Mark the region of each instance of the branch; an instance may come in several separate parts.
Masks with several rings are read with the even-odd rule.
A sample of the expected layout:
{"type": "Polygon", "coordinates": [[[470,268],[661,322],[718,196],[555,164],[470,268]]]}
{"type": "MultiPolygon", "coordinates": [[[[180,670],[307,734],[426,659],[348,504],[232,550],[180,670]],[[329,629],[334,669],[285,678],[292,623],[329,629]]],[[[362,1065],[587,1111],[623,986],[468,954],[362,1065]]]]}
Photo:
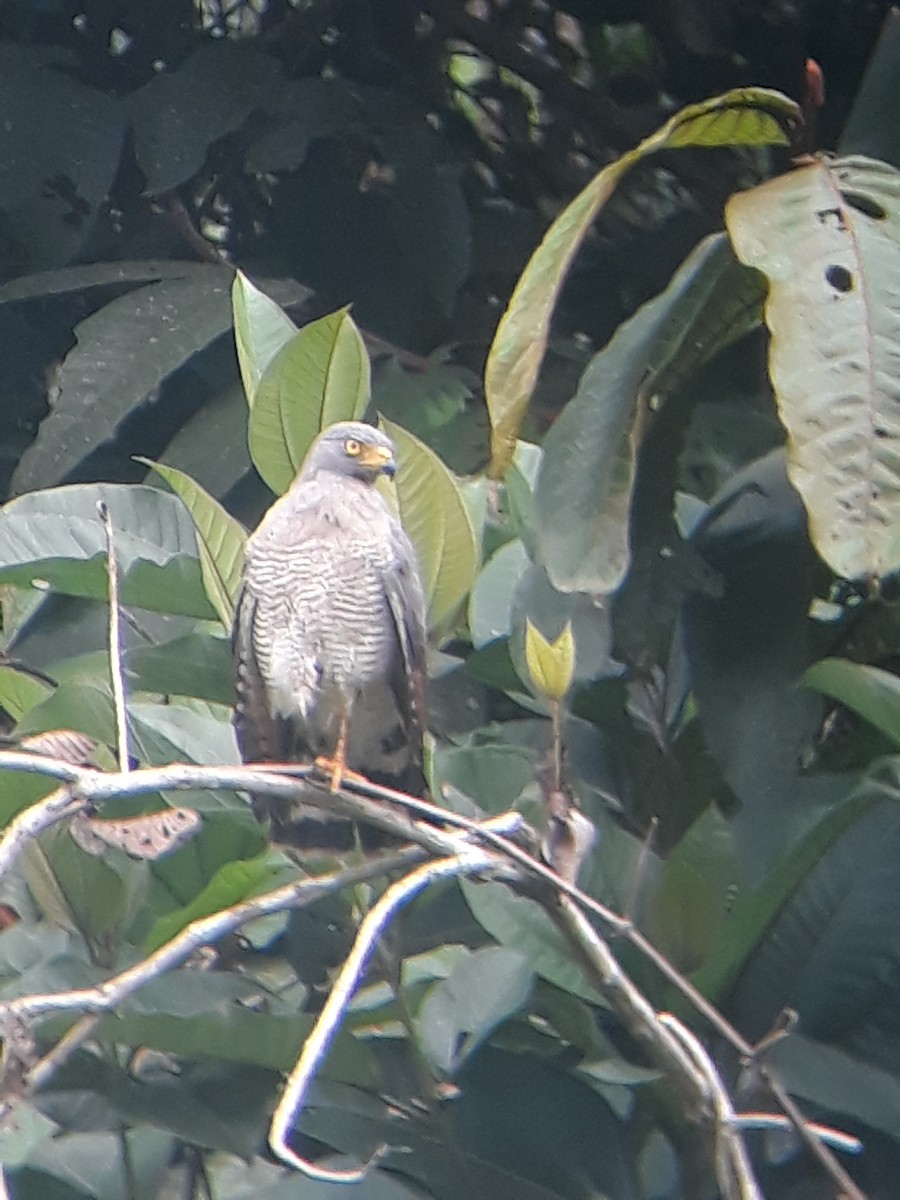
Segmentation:
{"type": "Polygon", "coordinates": [[[492,871],[504,875],[504,864],[497,856],[471,845],[453,857],[426,864],[392,885],[369,911],[360,926],[354,944],[339,973],[315,1026],[306,1040],[298,1060],[288,1079],[270,1126],[269,1143],[274,1155],[312,1179],[329,1182],[358,1182],[385,1152],[381,1146],[370,1161],[361,1168],[338,1171],[324,1169],[295,1153],[287,1141],[296,1125],[305,1103],[309,1087],[339,1028],[356,988],[379,939],[398,912],[430,884],[444,879],[492,871]]]}
{"type": "Polygon", "coordinates": [[[660,1013],[657,1018],[663,1026],[675,1035],[704,1079],[708,1090],[713,1099],[716,1127],[716,1145],[715,1164],[717,1180],[724,1196],[730,1200],[765,1200],[756,1180],[736,1122],[734,1109],[728,1092],[710,1057],[695,1035],[670,1013],[660,1013]]]}
{"type": "Polygon", "coordinates": [[[109,661],[116,720],[118,761],[121,773],[129,772],[130,763],[128,741],[128,729],[124,677],[121,654],[121,634],[118,569],[114,533],[108,506],[104,501],[98,501],[97,510],[104,527],[107,550],[108,602],[109,618],[109,661]]]}

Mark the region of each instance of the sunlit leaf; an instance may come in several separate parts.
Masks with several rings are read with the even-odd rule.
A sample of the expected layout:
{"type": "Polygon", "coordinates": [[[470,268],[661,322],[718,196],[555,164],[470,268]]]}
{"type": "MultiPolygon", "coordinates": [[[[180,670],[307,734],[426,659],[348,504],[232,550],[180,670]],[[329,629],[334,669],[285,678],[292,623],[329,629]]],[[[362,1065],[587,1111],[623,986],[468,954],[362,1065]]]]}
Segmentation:
{"type": "Polygon", "coordinates": [[[0,705],[16,723],[33,707],[53,691],[51,685],[27,673],[8,666],[0,666],[0,705]]]}
{"type": "Polygon", "coordinates": [[[783,95],[769,90],[743,88],[686,108],[675,114],[664,126],[599,173],[553,222],[520,278],[495,335],[485,371],[485,387],[493,434],[491,472],[494,477],[503,477],[513,458],[516,438],[546,350],[551,317],[561,286],[592,222],[626,173],[646,156],[661,151],[690,146],[765,145],[788,143],[785,128],[798,117],[798,108],[783,95]]]}
{"type": "Polygon", "coordinates": [[[246,533],[242,525],[234,518],[194,480],[175,468],[141,458],[139,459],[162,477],[185,504],[194,522],[196,530],[204,585],[210,601],[226,630],[231,628],[236,598],[240,584],[246,533]]]}
{"type": "Polygon", "coordinates": [[[39,587],[71,595],[105,599],[108,591],[105,534],[96,510],[98,500],[106,503],[113,523],[122,603],[159,611],[208,618],[214,614],[203,585],[195,527],[181,500],[156,488],[129,485],[85,484],[31,493],[11,501],[0,510],[0,582],[39,587]]]}
{"type": "Polygon", "coordinates": [[[528,619],[526,623],[525,640],[525,654],[529,675],[534,685],[541,694],[550,700],[561,700],[569,690],[574,675],[575,657],[575,645],[571,623],[567,622],[559,636],[552,642],[545,638],[539,629],[528,619]]]}
{"type": "Polygon", "coordinates": [[[279,350],[297,333],[297,327],[276,302],[254,285],[242,271],[237,270],[232,288],[235,340],[240,370],[247,403],[252,407],[259,382],[266,368],[279,350]]]}
{"type": "Polygon", "coordinates": [[[395,480],[397,504],[402,522],[415,547],[432,629],[442,630],[455,614],[473,584],[478,564],[478,549],[467,507],[456,479],[436,454],[405,430],[391,422],[383,421],[383,427],[396,446],[398,467],[395,480]]]}
{"type": "Polygon", "coordinates": [[[249,436],[250,454],[260,474],[273,491],[281,495],[291,484],[312,442],[321,430],[337,421],[361,418],[369,401],[370,375],[368,353],[348,310],[343,309],[302,327],[272,358],[258,382],[250,415],[249,436]]]}

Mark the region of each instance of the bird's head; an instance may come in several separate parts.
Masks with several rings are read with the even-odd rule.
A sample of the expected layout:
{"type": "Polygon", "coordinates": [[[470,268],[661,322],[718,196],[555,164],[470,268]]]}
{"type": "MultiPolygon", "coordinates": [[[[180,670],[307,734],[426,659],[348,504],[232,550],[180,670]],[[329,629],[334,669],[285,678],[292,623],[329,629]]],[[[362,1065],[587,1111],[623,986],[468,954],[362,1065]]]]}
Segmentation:
{"type": "Polygon", "coordinates": [[[396,470],[394,446],[388,437],[377,428],[361,422],[340,422],[329,427],[322,432],[310,450],[304,474],[328,471],[373,483],[379,474],[393,476],[396,470]]]}

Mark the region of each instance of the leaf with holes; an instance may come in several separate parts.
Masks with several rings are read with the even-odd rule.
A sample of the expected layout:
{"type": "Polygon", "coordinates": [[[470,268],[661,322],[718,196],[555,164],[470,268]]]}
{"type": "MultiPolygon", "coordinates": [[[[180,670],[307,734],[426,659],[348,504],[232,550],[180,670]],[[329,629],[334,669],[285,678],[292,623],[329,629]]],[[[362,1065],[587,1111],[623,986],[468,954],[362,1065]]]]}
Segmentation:
{"type": "Polygon", "coordinates": [[[770,285],[765,317],[771,333],[770,370],[782,421],[788,432],[789,474],[806,507],[815,548],[838,576],[877,580],[900,565],[900,379],[896,370],[900,341],[900,171],[870,159],[856,158],[839,161],[817,161],[732,198],[727,209],[728,229],[740,260],[764,273],[770,285]]]}

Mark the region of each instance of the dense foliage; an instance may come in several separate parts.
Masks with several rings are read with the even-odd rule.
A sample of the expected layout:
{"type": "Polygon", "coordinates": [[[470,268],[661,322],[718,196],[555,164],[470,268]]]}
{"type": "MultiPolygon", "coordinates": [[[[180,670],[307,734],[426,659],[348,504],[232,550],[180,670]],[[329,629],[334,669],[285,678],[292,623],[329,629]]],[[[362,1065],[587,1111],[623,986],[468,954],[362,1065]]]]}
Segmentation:
{"type": "MultiPolygon", "coordinates": [[[[76,5],[17,2],[0,13],[0,196],[3,488],[0,534],[3,635],[0,700],[10,741],[65,758],[72,740],[28,741],[56,730],[81,733],[76,756],[112,770],[118,741],[108,651],[107,546],[98,500],[111,514],[125,623],[128,740],[134,766],[235,763],[229,628],[246,528],[289,482],[320,427],[351,415],[383,420],[399,451],[394,501],[419,553],[434,639],[430,707],[432,796],[466,817],[522,809],[554,866],[635,926],[753,1044],[788,1027],[751,1069],[628,935],[612,947],[655,1011],[671,1009],[710,1046],[739,1111],[773,1107],[763,1076],[772,1070],[811,1116],[861,1137],[863,1154],[841,1159],[869,1196],[892,1196],[900,1135],[897,1041],[900,685],[896,681],[900,498],[900,179],[894,120],[898,25],[891,15],[860,87],[884,5],[647,5],[390,3],[76,5]],[[819,56],[835,96],[823,110],[808,52],[819,56]],[[583,817],[596,829],[592,848],[573,834],[583,817]],[[840,157],[807,156],[823,139],[840,157]]],[[[707,1130],[677,1097],[653,1047],[622,1024],[545,909],[500,882],[435,884],[395,921],[351,1006],[298,1127],[295,1145],[316,1162],[353,1166],[388,1148],[355,1195],[691,1199],[719,1194],[707,1130]]],[[[257,920],[138,990],[81,1034],[71,1058],[44,1069],[72,1014],[4,1026],[2,1159],[15,1200],[191,1196],[286,1198],[335,1192],[278,1166],[265,1145],[269,1116],[362,918],[385,887],[378,878],[257,920]]],[[[146,959],[195,922],[337,864],[295,859],[267,843],[241,792],[226,788],[146,794],[104,806],[95,825],[60,825],[31,840],[0,880],[0,1000],[89,987],[146,959]],[[159,858],[136,847],[135,828],[168,845],[159,858]],[[169,809],[170,821],[136,827],[128,818],[169,809]]],[[[766,1197],[822,1196],[835,1184],[793,1135],[757,1134],[750,1145],[766,1197]]],[[[0,822],[8,824],[52,789],[42,777],[3,769],[0,822]]]]}

